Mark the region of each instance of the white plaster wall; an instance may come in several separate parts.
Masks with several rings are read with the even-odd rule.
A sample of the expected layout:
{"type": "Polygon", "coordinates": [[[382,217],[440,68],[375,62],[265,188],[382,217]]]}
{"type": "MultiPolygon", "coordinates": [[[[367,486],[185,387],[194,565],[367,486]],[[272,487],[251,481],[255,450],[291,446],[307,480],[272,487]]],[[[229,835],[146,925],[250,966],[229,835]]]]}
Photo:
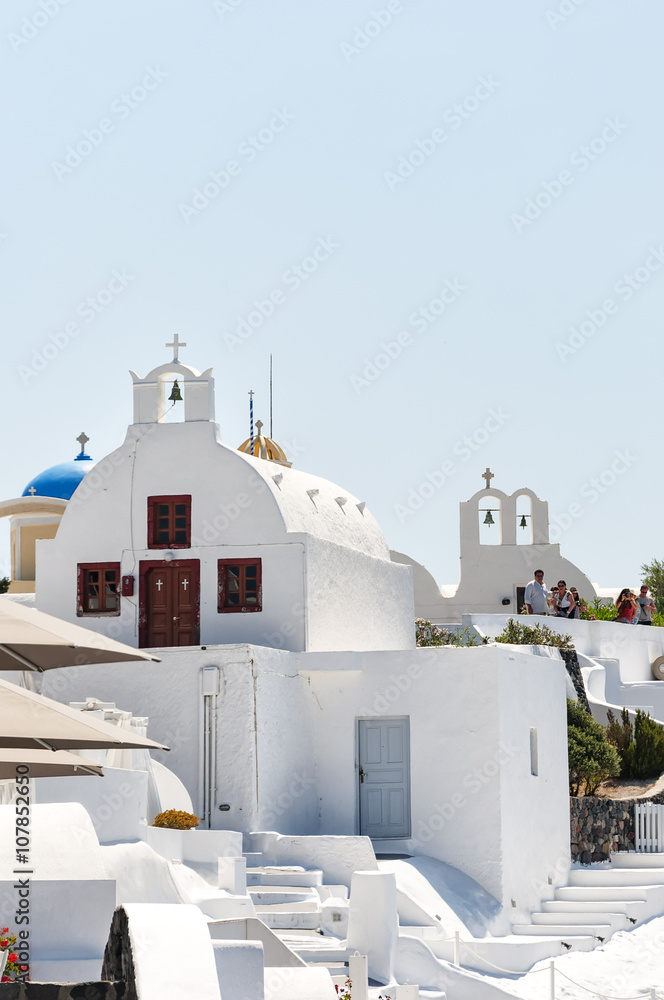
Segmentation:
{"type": "Polygon", "coordinates": [[[368,510],[360,511],[353,497],[327,481],[239,453],[221,443],[215,423],[130,425],[124,444],[96,465],[78,488],[67,507],[56,538],[37,542],[36,605],[46,612],[133,645],[138,645],[139,570],[141,561],[162,561],[166,551],[147,547],[147,496],[190,494],[192,498],[192,548],[172,550],[176,559],[199,559],[201,576],[201,644],[244,642],[293,650],[309,648],[401,648],[412,643],[412,597],[407,570],[393,566],[383,534],[368,510]],[[122,598],[120,616],[76,616],[77,565],[82,562],[121,562],[121,574],[135,577],[135,596],[122,598]],[[217,559],[261,557],[262,563],[263,611],[244,614],[217,613],[217,559]],[[334,498],[345,495],[348,501],[341,507],[334,498]],[[307,489],[318,490],[313,500],[307,489]]]}
{"type": "Polygon", "coordinates": [[[414,614],[411,571],[409,567],[399,566],[388,560],[354,556],[347,549],[320,539],[309,538],[307,545],[308,650],[329,650],[412,649],[415,643],[414,614]]]}
{"type": "MultiPolygon", "coordinates": [[[[664,654],[664,629],[602,621],[588,621],[580,619],[560,619],[553,616],[528,616],[528,623],[540,622],[558,633],[570,634],[577,651],[593,658],[618,658],[620,666],[620,675],[622,683],[651,682],[657,690],[662,683],[653,680],[652,663],[657,657],[664,654]]],[[[485,615],[473,614],[464,619],[468,624],[477,625],[485,635],[493,637],[502,631],[510,615],[485,615]]]]}
{"type": "Polygon", "coordinates": [[[549,706],[559,697],[564,707],[564,665],[493,647],[421,649],[406,654],[372,653],[346,655],[334,670],[335,654],[312,654],[299,658],[310,685],[314,716],[318,720],[314,732],[319,785],[325,792],[321,807],[321,830],[331,834],[358,833],[355,718],[376,715],[410,717],[412,836],[404,845],[410,853],[431,855],[464,871],[502,901],[510,889],[536,877],[543,865],[534,855],[524,866],[522,854],[509,851],[502,817],[523,814],[523,795],[529,795],[529,819],[522,824],[521,839],[539,835],[540,829],[568,824],[568,804],[551,798],[544,783],[534,786],[520,780],[524,765],[520,763],[509,781],[505,776],[515,760],[529,760],[529,725],[536,725],[559,752],[550,765],[558,788],[567,776],[565,725],[558,733],[558,716],[552,717],[549,706]],[[513,718],[498,709],[502,700],[513,701],[515,715],[522,721],[515,734],[513,718]],[[533,680],[524,690],[522,683],[527,676],[533,680]]]}
{"type": "Polygon", "coordinates": [[[505,749],[501,764],[501,832],[503,859],[503,903],[515,900],[514,920],[527,919],[530,911],[539,909],[542,898],[553,898],[554,887],[566,884],[570,861],[569,790],[567,764],[566,671],[561,660],[547,657],[533,657],[524,670],[523,656],[512,648],[515,659],[503,658],[500,669],[498,710],[505,749]],[[530,727],[537,729],[537,777],[531,773],[530,727]]]}

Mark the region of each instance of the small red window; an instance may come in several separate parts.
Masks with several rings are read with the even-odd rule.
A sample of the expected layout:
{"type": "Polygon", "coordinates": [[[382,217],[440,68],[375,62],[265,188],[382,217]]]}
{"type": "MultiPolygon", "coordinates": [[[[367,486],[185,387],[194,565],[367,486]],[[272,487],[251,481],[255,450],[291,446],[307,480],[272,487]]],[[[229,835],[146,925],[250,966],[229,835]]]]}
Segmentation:
{"type": "Polygon", "coordinates": [[[238,613],[257,612],[262,611],[261,566],[261,559],[218,560],[218,613],[238,613]]]}
{"type": "Polygon", "coordinates": [[[93,563],[78,565],[78,588],[77,611],[78,616],[87,615],[120,615],[120,563],[93,563]]]}
{"type": "Polygon", "coordinates": [[[148,548],[189,548],[191,544],[191,495],[182,495],[180,496],[164,496],[148,497],[148,548]]]}

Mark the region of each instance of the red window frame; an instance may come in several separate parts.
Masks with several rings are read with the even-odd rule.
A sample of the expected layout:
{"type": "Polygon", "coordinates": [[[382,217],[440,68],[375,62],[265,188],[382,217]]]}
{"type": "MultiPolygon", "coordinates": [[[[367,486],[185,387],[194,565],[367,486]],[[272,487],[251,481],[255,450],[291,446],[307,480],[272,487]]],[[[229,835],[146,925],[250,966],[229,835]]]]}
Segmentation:
{"type": "Polygon", "coordinates": [[[148,548],[157,549],[191,548],[191,495],[170,495],[166,496],[148,496],[148,548]],[[175,522],[175,505],[185,505],[185,523],[186,541],[174,541],[176,530],[175,522]],[[157,507],[166,504],[169,508],[168,518],[169,522],[169,542],[156,540],[161,529],[159,523],[160,517],[157,507]]]}
{"type": "Polygon", "coordinates": [[[218,613],[253,613],[262,611],[262,560],[254,558],[246,558],[242,559],[218,559],[218,613]],[[246,604],[247,592],[247,576],[246,571],[247,567],[256,567],[256,605],[246,604]],[[229,570],[232,566],[239,569],[238,579],[239,587],[237,591],[231,591],[229,570]],[[239,598],[237,604],[230,604],[232,597],[236,592],[239,598]]]}
{"type": "Polygon", "coordinates": [[[121,612],[121,585],[120,562],[106,563],[88,563],[78,564],[77,571],[77,616],[119,616],[121,612]],[[105,572],[115,572],[115,586],[116,608],[106,608],[107,595],[105,586],[99,588],[98,598],[100,607],[92,610],[89,606],[90,595],[89,590],[91,582],[88,575],[93,571],[101,574],[97,583],[105,582],[105,572]]]}

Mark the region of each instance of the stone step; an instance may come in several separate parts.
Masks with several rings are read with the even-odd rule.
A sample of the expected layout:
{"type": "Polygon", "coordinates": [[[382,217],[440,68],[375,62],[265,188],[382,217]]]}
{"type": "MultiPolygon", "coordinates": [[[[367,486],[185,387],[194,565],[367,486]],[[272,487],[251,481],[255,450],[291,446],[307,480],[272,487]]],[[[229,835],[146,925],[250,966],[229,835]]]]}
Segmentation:
{"type": "Polygon", "coordinates": [[[302,930],[295,932],[287,930],[276,930],[277,935],[285,945],[297,954],[307,963],[347,962],[347,952],[344,940],[330,935],[323,935],[314,930],[302,930]]]}
{"type": "Polygon", "coordinates": [[[618,912],[603,911],[600,916],[596,911],[578,911],[561,913],[560,911],[543,911],[531,913],[531,922],[536,925],[559,925],[563,923],[567,925],[595,925],[599,923],[606,923],[610,925],[612,933],[624,929],[630,929],[631,925],[624,913],[618,912]]]}
{"type": "Polygon", "coordinates": [[[569,872],[568,886],[647,886],[664,886],[664,870],[657,868],[612,868],[608,867],[600,869],[574,869],[569,872]]]}
{"type": "Polygon", "coordinates": [[[313,902],[317,907],[320,902],[320,897],[314,887],[288,887],[267,885],[269,886],[255,886],[247,888],[249,895],[257,907],[268,905],[288,903],[313,902]]]}
{"type": "Polygon", "coordinates": [[[610,861],[613,868],[623,869],[624,868],[637,868],[641,869],[650,868],[661,868],[664,874],[664,853],[650,852],[640,852],[632,851],[630,852],[615,852],[610,857],[610,861]]]}
{"type": "MultiPolygon", "coordinates": [[[[587,933],[580,934],[550,935],[521,933],[507,935],[503,937],[474,939],[468,941],[469,948],[464,947],[462,934],[461,953],[461,962],[464,967],[498,976],[495,965],[518,972],[526,972],[538,961],[565,954],[569,951],[591,951],[599,944],[594,937],[587,933]]],[[[454,942],[446,939],[429,939],[426,943],[436,957],[452,963],[454,955],[454,942]]],[[[532,931],[532,927],[527,925],[528,929],[532,931]]]]}
{"type": "Polygon", "coordinates": [[[591,935],[596,938],[608,939],[611,935],[611,926],[607,924],[595,924],[573,925],[562,923],[548,925],[528,924],[512,924],[512,933],[516,935],[542,936],[553,936],[565,939],[569,936],[586,936],[591,935]]]}
{"type": "Polygon", "coordinates": [[[601,885],[599,886],[567,886],[556,889],[554,895],[555,900],[570,901],[584,901],[588,900],[607,901],[622,900],[645,903],[647,898],[647,887],[621,886],[611,886],[601,885]]]}
{"type": "Polygon", "coordinates": [[[578,912],[593,914],[599,919],[598,914],[610,913],[624,914],[626,919],[626,926],[629,928],[633,926],[632,920],[637,920],[646,900],[624,900],[561,900],[543,901],[542,906],[543,911],[550,914],[557,914],[560,920],[564,919],[562,915],[578,912]]]}
{"type": "Polygon", "coordinates": [[[316,887],[322,885],[322,870],[310,870],[293,866],[284,867],[278,866],[259,866],[247,868],[247,886],[266,885],[301,887],[316,887]]]}
{"type": "Polygon", "coordinates": [[[256,905],[256,915],[269,927],[273,929],[309,929],[316,930],[320,925],[321,913],[319,901],[317,895],[315,900],[306,900],[298,902],[282,902],[269,905],[264,903],[256,905]]]}
{"type": "MultiPolygon", "coordinates": [[[[314,910],[289,908],[288,903],[271,907],[257,909],[257,916],[270,928],[276,930],[316,930],[320,923],[320,911],[314,910]]],[[[307,903],[300,903],[293,906],[306,907],[307,903]]]]}

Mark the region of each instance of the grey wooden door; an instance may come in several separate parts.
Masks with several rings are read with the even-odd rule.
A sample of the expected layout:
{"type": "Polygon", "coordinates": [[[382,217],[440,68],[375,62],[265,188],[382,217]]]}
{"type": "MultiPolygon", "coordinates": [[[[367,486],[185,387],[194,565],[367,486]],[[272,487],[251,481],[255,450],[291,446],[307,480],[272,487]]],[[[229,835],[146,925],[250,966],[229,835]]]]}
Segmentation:
{"type": "Polygon", "coordinates": [[[410,837],[409,717],[359,720],[358,733],[360,834],[376,839],[401,839],[410,837]]]}

